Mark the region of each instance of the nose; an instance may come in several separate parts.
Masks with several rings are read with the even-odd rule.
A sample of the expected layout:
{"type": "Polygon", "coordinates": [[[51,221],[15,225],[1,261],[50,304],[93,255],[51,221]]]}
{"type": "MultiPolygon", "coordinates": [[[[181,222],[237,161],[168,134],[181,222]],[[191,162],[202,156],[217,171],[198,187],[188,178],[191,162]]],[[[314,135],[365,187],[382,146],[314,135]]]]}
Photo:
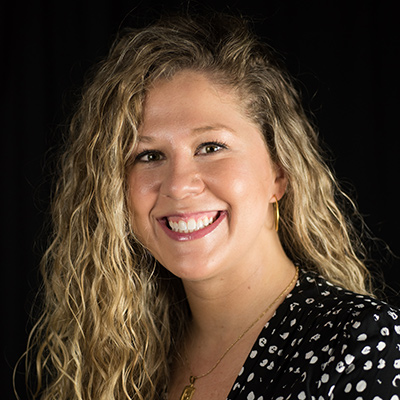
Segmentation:
{"type": "Polygon", "coordinates": [[[169,197],[175,200],[181,200],[191,196],[194,196],[203,192],[205,186],[203,181],[201,172],[196,164],[196,160],[190,159],[192,160],[174,160],[169,163],[162,178],[161,188],[160,190],[162,195],[169,197]]]}

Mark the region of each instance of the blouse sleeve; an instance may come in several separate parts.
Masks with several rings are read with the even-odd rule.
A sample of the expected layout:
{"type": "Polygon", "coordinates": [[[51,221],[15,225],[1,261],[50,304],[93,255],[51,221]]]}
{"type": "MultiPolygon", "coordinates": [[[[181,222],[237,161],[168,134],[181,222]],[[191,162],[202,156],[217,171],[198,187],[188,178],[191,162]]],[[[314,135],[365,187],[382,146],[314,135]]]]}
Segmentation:
{"type": "Polygon", "coordinates": [[[341,355],[335,367],[338,378],[334,385],[330,389],[331,398],[362,400],[366,399],[377,400],[400,400],[400,312],[386,305],[380,305],[372,313],[370,308],[357,313],[347,325],[345,329],[347,333],[340,350],[341,355]]]}

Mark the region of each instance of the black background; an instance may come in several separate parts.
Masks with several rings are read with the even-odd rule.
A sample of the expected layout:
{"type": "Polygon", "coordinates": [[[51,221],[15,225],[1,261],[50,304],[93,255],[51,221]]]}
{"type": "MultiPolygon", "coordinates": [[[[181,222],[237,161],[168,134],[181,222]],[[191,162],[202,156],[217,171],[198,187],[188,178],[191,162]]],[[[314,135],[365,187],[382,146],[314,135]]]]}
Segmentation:
{"type": "MultiPolygon", "coordinates": [[[[386,251],[387,244],[396,255],[400,254],[397,229],[400,223],[399,210],[399,102],[398,98],[400,86],[399,27],[394,1],[325,1],[321,0],[299,1],[245,1],[188,3],[179,1],[54,1],[7,2],[1,11],[2,46],[1,57],[2,72],[1,141],[1,286],[2,346],[0,356],[5,369],[1,378],[2,385],[1,398],[14,398],[11,389],[12,368],[23,351],[30,326],[28,320],[30,309],[38,284],[38,263],[46,243],[46,230],[43,226],[48,210],[50,182],[52,178],[52,162],[67,120],[88,68],[105,55],[116,33],[121,27],[142,25],[164,11],[184,9],[201,10],[205,6],[217,10],[238,12],[253,18],[256,31],[278,51],[297,80],[306,106],[313,115],[319,128],[321,138],[328,148],[332,165],[346,190],[355,198],[361,212],[374,235],[382,239],[373,251],[373,256],[380,264],[391,290],[385,289],[390,302],[399,305],[400,278],[398,274],[399,260],[386,251]]],[[[19,386],[23,380],[19,373],[17,381],[19,386]]],[[[26,398],[20,388],[21,399],[26,398]]]]}

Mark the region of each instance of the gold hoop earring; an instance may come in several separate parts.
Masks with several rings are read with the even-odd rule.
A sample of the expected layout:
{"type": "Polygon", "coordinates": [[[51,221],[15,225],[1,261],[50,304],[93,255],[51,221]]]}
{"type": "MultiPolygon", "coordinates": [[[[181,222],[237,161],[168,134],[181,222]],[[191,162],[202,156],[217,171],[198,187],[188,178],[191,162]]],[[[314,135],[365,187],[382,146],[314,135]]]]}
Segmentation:
{"type": "Polygon", "coordinates": [[[279,206],[278,201],[276,196],[274,196],[275,198],[275,228],[276,232],[278,232],[279,226],[280,215],[279,212],[279,206]]]}

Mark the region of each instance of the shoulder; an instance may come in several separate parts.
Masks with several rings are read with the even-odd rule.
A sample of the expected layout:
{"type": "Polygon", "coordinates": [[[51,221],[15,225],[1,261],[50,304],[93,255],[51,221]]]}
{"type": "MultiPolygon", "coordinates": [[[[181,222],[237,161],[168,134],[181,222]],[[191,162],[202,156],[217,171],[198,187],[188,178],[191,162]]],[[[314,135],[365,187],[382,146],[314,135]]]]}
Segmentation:
{"type": "Polygon", "coordinates": [[[400,392],[400,311],[387,304],[371,297],[360,295],[331,284],[318,275],[303,271],[296,285],[261,332],[233,388],[232,395],[240,392],[242,398],[265,398],[279,400],[290,398],[303,399],[319,398],[330,399],[335,398],[400,400],[397,396],[400,392]]]}
{"type": "Polygon", "coordinates": [[[378,321],[382,318],[385,320],[396,322],[400,321],[400,309],[392,306],[380,300],[367,295],[358,294],[331,283],[315,273],[303,271],[296,285],[295,290],[288,296],[287,300],[291,303],[290,309],[303,309],[322,315],[339,315],[343,318],[350,319],[369,315],[378,321]]]}
{"type": "Polygon", "coordinates": [[[392,338],[400,343],[400,310],[372,297],[355,293],[332,284],[317,274],[307,272],[303,272],[291,296],[287,297],[287,306],[292,311],[296,311],[300,318],[298,322],[313,327],[316,331],[327,328],[336,335],[340,335],[358,342],[363,342],[370,335],[378,337],[392,338]]]}
{"type": "Polygon", "coordinates": [[[359,394],[362,399],[361,394],[368,389],[368,393],[382,394],[389,395],[400,393],[400,310],[374,298],[349,291],[331,284],[321,277],[311,273],[305,273],[299,281],[297,287],[289,301],[292,307],[300,317],[298,321],[302,335],[298,340],[303,343],[298,348],[307,349],[308,353],[320,361],[314,367],[315,377],[322,390],[325,385],[327,393],[343,396],[359,394]]]}

